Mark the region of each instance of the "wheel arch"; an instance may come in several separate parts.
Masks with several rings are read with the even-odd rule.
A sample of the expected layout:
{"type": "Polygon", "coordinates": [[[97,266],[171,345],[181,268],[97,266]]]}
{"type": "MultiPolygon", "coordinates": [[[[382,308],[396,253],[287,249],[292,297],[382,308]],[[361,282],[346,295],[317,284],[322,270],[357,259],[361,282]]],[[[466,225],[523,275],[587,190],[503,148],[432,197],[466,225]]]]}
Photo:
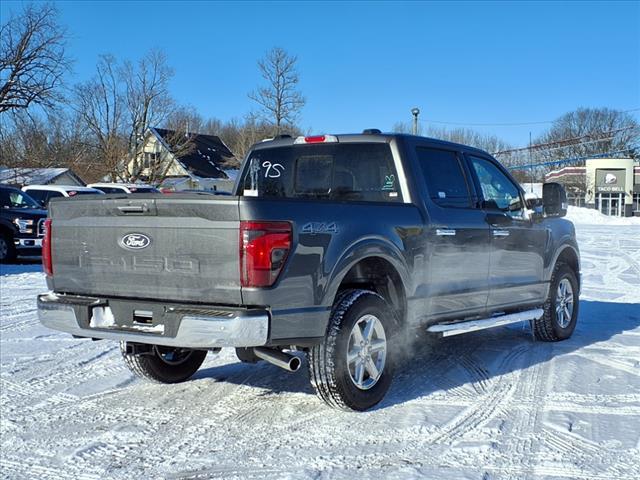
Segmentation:
{"type": "Polygon", "coordinates": [[[393,308],[398,319],[402,321],[406,317],[409,274],[401,253],[397,247],[382,242],[368,241],[350,249],[345,254],[335,268],[325,296],[325,304],[333,304],[341,290],[357,288],[371,290],[382,296],[393,308]]]}
{"type": "Polygon", "coordinates": [[[0,233],[10,235],[8,236],[13,237],[15,234],[15,227],[8,221],[4,219],[0,219],[0,233]]]}
{"type": "Polygon", "coordinates": [[[573,245],[565,244],[557,250],[550,265],[550,270],[548,276],[549,281],[558,262],[565,263],[571,267],[575,274],[578,282],[578,286],[581,287],[580,268],[580,259],[578,251],[573,245]]]}

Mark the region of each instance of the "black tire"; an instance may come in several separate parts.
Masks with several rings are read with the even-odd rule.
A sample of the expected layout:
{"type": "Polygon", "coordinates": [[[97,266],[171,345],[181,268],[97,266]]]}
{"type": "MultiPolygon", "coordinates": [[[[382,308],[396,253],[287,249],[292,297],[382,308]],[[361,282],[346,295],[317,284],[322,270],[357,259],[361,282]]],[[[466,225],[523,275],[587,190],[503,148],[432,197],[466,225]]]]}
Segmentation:
{"type": "Polygon", "coordinates": [[[13,237],[6,233],[0,231],[0,263],[8,263],[13,262],[16,258],[17,254],[15,246],[13,241],[13,237]]]}
{"type": "Polygon", "coordinates": [[[338,409],[362,411],[369,409],[381,401],[391,385],[396,359],[395,339],[398,329],[396,320],[392,310],[384,299],[376,293],[366,290],[346,290],[338,295],[333,307],[326,335],[322,343],[311,348],[308,354],[309,375],[311,383],[319,397],[330,406],[338,409]],[[364,389],[358,387],[352,377],[347,361],[347,356],[352,328],[367,315],[374,315],[382,326],[386,337],[386,355],[380,375],[370,388],[364,389]]]}
{"type": "Polygon", "coordinates": [[[552,275],[548,297],[544,305],[544,315],[540,318],[533,321],[533,328],[536,339],[543,341],[552,342],[568,339],[572,334],[576,327],[579,309],[579,303],[578,292],[579,286],[576,274],[570,266],[564,263],[559,262],[555,267],[552,275]],[[571,287],[573,296],[573,306],[571,311],[570,320],[564,327],[561,324],[556,310],[560,305],[558,298],[559,284],[564,280],[568,281],[571,287]]]}
{"type": "Polygon", "coordinates": [[[148,353],[138,354],[127,353],[126,342],[121,342],[120,347],[125,363],[133,373],[142,378],[158,383],[179,383],[184,381],[191,377],[199,368],[202,364],[207,354],[207,351],[157,346],[149,346],[151,347],[148,353]],[[177,355],[176,361],[169,361],[170,355],[177,355]]]}

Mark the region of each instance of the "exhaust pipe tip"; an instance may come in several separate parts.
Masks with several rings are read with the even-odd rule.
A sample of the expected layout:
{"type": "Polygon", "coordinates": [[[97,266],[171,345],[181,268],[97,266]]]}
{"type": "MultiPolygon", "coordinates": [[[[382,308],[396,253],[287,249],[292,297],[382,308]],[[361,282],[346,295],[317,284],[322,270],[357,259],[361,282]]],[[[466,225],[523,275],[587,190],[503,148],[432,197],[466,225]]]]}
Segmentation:
{"type": "Polygon", "coordinates": [[[257,347],[253,349],[255,356],[272,364],[291,372],[296,372],[301,366],[301,359],[295,356],[278,350],[260,347],[257,347]]]}
{"type": "Polygon", "coordinates": [[[301,366],[301,361],[298,357],[294,356],[293,357],[289,362],[289,367],[290,371],[294,372],[298,370],[301,366]]]}

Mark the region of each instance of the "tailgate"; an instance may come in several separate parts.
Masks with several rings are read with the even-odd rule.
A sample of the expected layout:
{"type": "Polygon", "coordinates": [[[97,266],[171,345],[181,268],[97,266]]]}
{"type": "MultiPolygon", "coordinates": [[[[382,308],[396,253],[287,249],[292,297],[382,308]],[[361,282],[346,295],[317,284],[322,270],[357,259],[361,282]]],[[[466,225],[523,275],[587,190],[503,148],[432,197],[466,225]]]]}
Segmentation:
{"type": "Polygon", "coordinates": [[[239,273],[239,213],[237,197],[219,197],[182,194],[163,197],[141,198],[141,196],[97,199],[77,199],[51,202],[49,210],[52,221],[53,284],[55,291],[69,293],[237,305],[242,304],[239,273]]]}

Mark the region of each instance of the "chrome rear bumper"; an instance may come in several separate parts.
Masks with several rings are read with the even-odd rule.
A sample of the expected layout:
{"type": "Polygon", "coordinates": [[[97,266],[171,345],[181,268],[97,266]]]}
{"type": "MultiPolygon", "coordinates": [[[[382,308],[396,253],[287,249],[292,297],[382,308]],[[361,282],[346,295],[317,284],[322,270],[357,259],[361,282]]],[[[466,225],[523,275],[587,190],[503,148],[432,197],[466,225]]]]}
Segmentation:
{"type": "MultiPolygon", "coordinates": [[[[269,327],[269,312],[265,310],[199,306],[169,305],[163,308],[165,313],[162,318],[149,325],[132,323],[116,318],[104,321],[104,309],[109,307],[109,299],[55,294],[51,292],[38,296],[37,304],[40,322],[49,328],[81,337],[104,339],[188,348],[204,349],[223,347],[252,347],[265,345],[268,341],[269,327]],[[100,320],[95,321],[93,311],[97,308],[103,308],[100,320]]],[[[137,303],[131,301],[132,312],[137,303]]]]}

